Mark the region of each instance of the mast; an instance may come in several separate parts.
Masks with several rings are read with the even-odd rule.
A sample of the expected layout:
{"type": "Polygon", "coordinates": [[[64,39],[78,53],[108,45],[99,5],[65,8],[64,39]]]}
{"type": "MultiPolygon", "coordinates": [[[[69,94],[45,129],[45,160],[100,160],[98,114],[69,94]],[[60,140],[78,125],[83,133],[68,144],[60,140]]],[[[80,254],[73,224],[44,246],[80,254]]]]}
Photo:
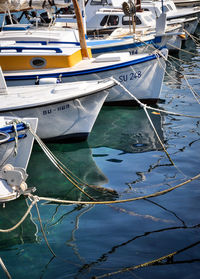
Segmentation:
{"type": "Polygon", "coordinates": [[[85,58],[89,58],[89,54],[87,48],[85,37],[85,35],[83,23],[82,17],[81,15],[79,6],[77,0],[72,0],[74,8],[74,9],[76,16],[77,23],[79,35],[81,50],[82,57],[83,59],[85,58]]]}

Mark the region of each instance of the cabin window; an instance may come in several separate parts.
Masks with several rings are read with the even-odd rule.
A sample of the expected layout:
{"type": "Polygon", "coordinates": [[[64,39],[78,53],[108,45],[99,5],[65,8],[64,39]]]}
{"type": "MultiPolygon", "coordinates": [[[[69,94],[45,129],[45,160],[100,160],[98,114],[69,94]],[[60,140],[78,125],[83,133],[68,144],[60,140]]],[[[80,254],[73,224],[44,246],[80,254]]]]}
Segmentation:
{"type": "Polygon", "coordinates": [[[108,0],[92,0],[91,3],[91,5],[103,5],[108,4],[107,1],[108,0]]]}
{"type": "Polygon", "coordinates": [[[174,9],[170,6],[172,5],[167,4],[167,6],[169,10],[173,10],[174,9]]]}
{"type": "Polygon", "coordinates": [[[101,22],[100,21],[100,26],[104,26],[107,22],[108,20],[108,16],[104,16],[101,22]]]}
{"type": "Polygon", "coordinates": [[[109,18],[107,24],[109,26],[114,26],[118,25],[119,21],[119,17],[117,16],[109,16],[109,18]]]}
{"type": "Polygon", "coordinates": [[[46,59],[39,57],[35,57],[31,59],[30,63],[33,68],[42,68],[46,66],[46,59]]]}
{"type": "MultiPolygon", "coordinates": [[[[127,16],[124,16],[122,19],[122,25],[130,25],[128,24],[132,25],[132,18],[127,16]]],[[[141,25],[142,23],[140,19],[136,16],[135,15],[135,19],[136,25],[141,25]]]]}
{"type": "Polygon", "coordinates": [[[119,21],[119,17],[117,16],[107,16],[109,15],[105,16],[102,20],[100,24],[100,26],[106,26],[104,25],[110,26],[114,26],[118,25],[119,21]]]}

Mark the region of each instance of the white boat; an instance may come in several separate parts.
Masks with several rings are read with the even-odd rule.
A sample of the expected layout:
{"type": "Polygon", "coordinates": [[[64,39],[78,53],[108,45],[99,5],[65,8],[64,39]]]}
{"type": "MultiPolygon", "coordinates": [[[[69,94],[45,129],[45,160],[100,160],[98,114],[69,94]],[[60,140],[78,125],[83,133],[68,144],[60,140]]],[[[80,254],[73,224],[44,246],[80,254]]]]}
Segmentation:
{"type": "Polygon", "coordinates": [[[162,1],[159,0],[155,1],[147,0],[143,0],[141,3],[141,8],[152,12],[152,13],[155,17],[159,16],[162,12],[163,9],[166,14],[168,23],[170,24],[179,23],[183,23],[184,28],[188,33],[193,34],[194,34],[196,29],[198,25],[200,14],[200,7],[184,7],[180,8],[176,7],[176,6],[172,0],[168,0],[162,1]]]}
{"type": "Polygon", "coordinates": [[[28,175],[27,175],[26,171],[31,154],[34,140],[34,136],[30,133],[29,126],[35,133],[37,128],[38,120],[37,118],[25,118],[21,119],[7,116],[0,116],[0,203],[4,203],[12,200],[18,198],[23,191],[27,190],[26,180],[28,175]]]}
{"type": "MultiPolygon", "coordinates": [[[[182,41],[185,35],[183,31],[182,24],[178,24],[176,23],[168,25],[163,16],[160,21],[160,19],[155,19],[151,12],[145,11],[138,11],[135,16],[135,22],[136,22],[134,34],[136,34],[131,37],[135,36],[140,42],[140,36],[154,36],[154,40],[152,40],[152,45],[162,46],[166,46],[170,50],[181,49],[182,41]]],[[[103,34],[108,33],[112,35],[108,39],[114,38],[114,35],[116,35],[116,30],[117,30],[119,38],[127,38],[127,34],[128,35],[133,34],[132,27],[132,22],[130,22],[130,17],[125,15],[122,9],[102,8],[92,17],[87,22],[87,30],[89,34],[103,34]]]]}
{"type": "MultiPolygon", "coordinates": [[[[125,87],[137,98],[146,103],[155,103],[159,98],[165,72],[166,60],[168,52],[167,49],[162,49],[160,53],[157,51],[151,54],[146,53],[142,54],[136,54],[132,55],[128,52],[102,54],[94,58],[86,59],[82,59],[79,46],[70,48],[69,46],[64,49],[57,47],[53,48],[42,46],[44,47],[34,47],[26,47],[26,50],[22,52],[13,52],[13,47],[9,50],[6,46],[6,52],[0,52],[0,63],[4,71],[5,78],[9,86],[22,85],[33,85],[43,78],[60,78],[63,82],[86,81],[104,79],[111,76],[125,87]]],[[[121,104],[125,102],[134,102],[134,98],[118,85],[110,89],[106,102],[116,104],[121,104]]],[[[16,50],[21,50],[19,46],[16,50]]]]}
{"type": "Polygon", "coordinates": [[[87,81],[68,83],[61,83],[57,84],[55,79],[45,79],[40,81],[41,85],[20,86],[6,87],[5,83],[1,87],[6,89],[0,93],[0,115],[10,115],[20,117],[38,117],[38,126],[37,133],[40,138],[49,141],[68,140],[72,141],[76,140],[78,141],[85,140],[91,131],[100,110],[108,94],[108,90],[115,85],[114,81],[110,79],[87,81]]]}
{"type": "MultiPolygon", "coordinates": [[[[180,8],[176,7],[172,0],[160,1],[142,0],[144,1],[137,1],[136,16],[143,11],[150,11],[154,17],[154,19],[160,16],[162,12],[166,13],[167,17],[167,25],[176,24],[183,24],[185,30],[191,34],[195,31],[198,24],[198,20],[200,13],[200,7],[196,7],[188,8],[190,7],[180,8]],[[163,3],[163,9],[162,6],[162,1],[163,3]]],[[[111,16],[103,17],[101,15],[101,20],[100,24],[102,29],[112,24],[112,28],[122,27],[119,26],[119,19],[117,15],[118,14],[114,15],[114,13],[122,11],[122,4],[125,2],[129,3],[129,1],[119,0],[105,0],[107,1],[102,0],[96,1],[92,0],[88,0],[85,8],[87,27],[87,29],[94,28],[95,19],[94,15],[98,15],[104,12],[110,13],[111,16]]],[[[126,17],[124,14],[124,18],[126,17]]],[[[120,25],[124,22],[120,23],[120,25]]]]}
{"type": "Polygon", "coordinates": [[[173,1],[177,8],[178,7],[191,7],[200,6],[200,1],[198,0],[173,0],[173,1]]]}
{"type": "MultiPolygon", "coordinates": [[[[26,46],[35,45],[40,46],[46,45],[53,46],[65,46],[70,44],[76,46],[80,46],[78,30],[70,28],[60,28],[56,27],[44,28],[43,27],[37,28],[32,27],[27,30],[20,29],[16,31],[14,25],[20,26],[20,24],[14,24],[12,25],[7,25],[6,31],[0,32],[0,47],[10,46],[14,46],[16,47],[22,45],[22,43],[26,46]]],[[[124,39],[119,35],[112,34],[112,36],[104,38],[91,38],[86,39],[87,46],[92,49],[91,50],[93,57],[101,53],[117,51],[131,51],[132,53],[141,51],[147,49],[147,45],[151,47],[151,50],[156,47],[165,46],[167,41],[159,36],[155,38],[155,36],[142,33],[138,33],[134,35],[128,31],[125,36],[123,33],[124,39]],[[129,34],[129,37],[126,36],[129,34]]]]}
{"type": "MultiPolygon", "coordinates": [[[[129,51],[132,53],[144,52],[165,46],[167,46],[169,50],[172,50],[180,48],[182,43],[182,37],[184,33],[181,25],[172,25],[165,30],[160,30],[156,29],[155,21],[150,12],[145,12],[143,13],[139,13],[138,17],[144,23],[136,27],[134,34],[131,28],[127,28],[127,24],[123,26],[123,30],[115,29],[110,25],[111,31],[116,30],[109,36],[103,37],[96,36],[91,38],[87,36],[86,40],[87,46],[91,49],[93,57],[101,53],[117,51],[129,51]]],[[[78,30],[74,28],[67,28],[67,18],[56,18],[55,24],[53,26],[45,27],[36,27],[17,23],[15,24],[6,25],[2,26],[2,32],[0,32],[0,46],[5,46],[6,44],[13,45],[17,45],[23,42],[23,44],[52,45],[57,45],[62,46],[69,44],[80,45],[78,30]],[[61,20],[65,27],[66,28],[62,28],[58,24],[57,20],[61,20]]],[[[96,16],[94,20],[96,28],[98,25],[98,21],[109,13],[105,13],[100,17],[96,16]]],[[[117,12],[123,22],[122,18],[125,14],[122,12],[117,12]]],[[[106,28],[103,27],[103,33],[106,28]]],[[[99,24],[98,28],[102,28],[99,24]]],[[[126,22],[128,24],[128,18],[126,22]]]]}

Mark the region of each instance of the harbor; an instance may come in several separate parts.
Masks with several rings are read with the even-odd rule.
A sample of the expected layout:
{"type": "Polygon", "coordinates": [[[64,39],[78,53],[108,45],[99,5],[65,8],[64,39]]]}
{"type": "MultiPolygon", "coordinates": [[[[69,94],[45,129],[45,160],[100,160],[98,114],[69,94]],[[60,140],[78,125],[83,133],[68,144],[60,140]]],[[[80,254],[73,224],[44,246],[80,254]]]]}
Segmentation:
{"type": "Polygon", "coordinates": [[[53,56],[66,55],[63,36],[55,45],[55,35],[52,31],[52,43],[46,46],[45,52],[38,43],[38,34],[33,32],[31,39],[21,40],[7,44],[9,33],[14,31],[5,31],[6,39],[2,39],[0,57],[2,72],[0,76],[0,154],[1,158],[0,183],[1,196],[0,219],[0,278],[24,279],[29,276],[34,279],[68,278],[73,279],[128,278],[192,278],[196,278],[200,275],[199,262],[200,241],[199,236],[199,186],[200,172],[199,168],[200,152],[199,75],[200,71],[199,42],[200,26],[198,25],[193,35],[183,28],[179,37],[184,37],[180,48],[167,52],[165,46],[154,47],[145,39],[142,43],[148,54],[137,45],[129,56],[109,52],[98,55],[89,52],[89,62],[86,58],[79,62],[79,46],[73,46],[72,60],[75,65],[55,68],[21,69],[5,69],[7,56],[30,55],[40,54],[43,60],[47,59],[45,55],[50,51],[53,56]],[[91,114],[95,114],[87,131],[85,126],[91,114]],[[69,92],[66,99],[63,91],[69,92]],[[85,102],[91,95],[92,101],[85,102]],[[99,100],[94,99],[97,94],[99,100]],[[73,118],[68,120],[70,114],[73,118]],[[58,52],[58,47],[63,53],[58,52]]]}

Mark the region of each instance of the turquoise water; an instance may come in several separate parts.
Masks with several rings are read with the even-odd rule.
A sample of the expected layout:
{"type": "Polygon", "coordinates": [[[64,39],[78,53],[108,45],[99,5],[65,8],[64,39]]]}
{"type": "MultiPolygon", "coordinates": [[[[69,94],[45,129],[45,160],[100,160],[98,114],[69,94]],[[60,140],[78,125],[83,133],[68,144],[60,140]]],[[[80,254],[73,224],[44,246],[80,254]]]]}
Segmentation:
{"type": "MultiPolygon", "coordinates": [[[[29,278],[33,279],[70,278],[85,278],[100,277],[106,273],[106,278],[171,278],[199,278],[200,274],[200,221],[199,217],[200,203],[200,184],[198,179],[164,195],[131,202],[106,205],[64,205],[39,201],[38,206],[46,237],[51,248],[56,256],[52,255],[44,239],[35,206],[22,225],[13,232],[0,234],[0,255],[12,277],[16,279],[29,278]],[[177,251],[173,258],[166,259],[149,266],[137,268],[141,264],[152,261],[177,251]],[[120,272],[109,277],[108,274],[116,271],[120,272]],[[131,267],[136,269],[123,270],[131,267]]],[[[138,108],[126,107],[104,107],[101,112],[89,137],[87,142],[72,144],[48,144],[49,149],[76,175],[89,184],[94,184],[92,188],[85,187],[85,191],[98,200],[116,200],[127,199],[151,194],[177,185],[200,173],[200,119],[181,116],[158,114],[153,111],[148,111],[160,137],[173,162],[170,162],[162,148],[143,110],[138,108]]],[[[199,93],[199,76],[200,70],[199,49],[190,39],[183,48],[193,54],[180,52],[176,57],[182,60],[169,59],[173,63],[166,68],[169,76],[165,76],[159,108],[188,115],[200,115],[199,105],[194,98],[184,79],[183,74],[187,76],[187,80],[194,90],[199,93]]],[[[28,169],[29,176],[28,181],[29,187],[36,187],[37,196],[57,198],[67,200],[88,199],[85,195],[74,188],[58,171],[51,163],[39,146],[35,144],[28,169]]],[[[0,228],[8,228],[17,223],[26,211],[30,202],[21,198],[7,204],[5,208],[0,208],[0,228]]],[[[5,274],[0,266],[0,278],[6,278],[5,274]]]]}

